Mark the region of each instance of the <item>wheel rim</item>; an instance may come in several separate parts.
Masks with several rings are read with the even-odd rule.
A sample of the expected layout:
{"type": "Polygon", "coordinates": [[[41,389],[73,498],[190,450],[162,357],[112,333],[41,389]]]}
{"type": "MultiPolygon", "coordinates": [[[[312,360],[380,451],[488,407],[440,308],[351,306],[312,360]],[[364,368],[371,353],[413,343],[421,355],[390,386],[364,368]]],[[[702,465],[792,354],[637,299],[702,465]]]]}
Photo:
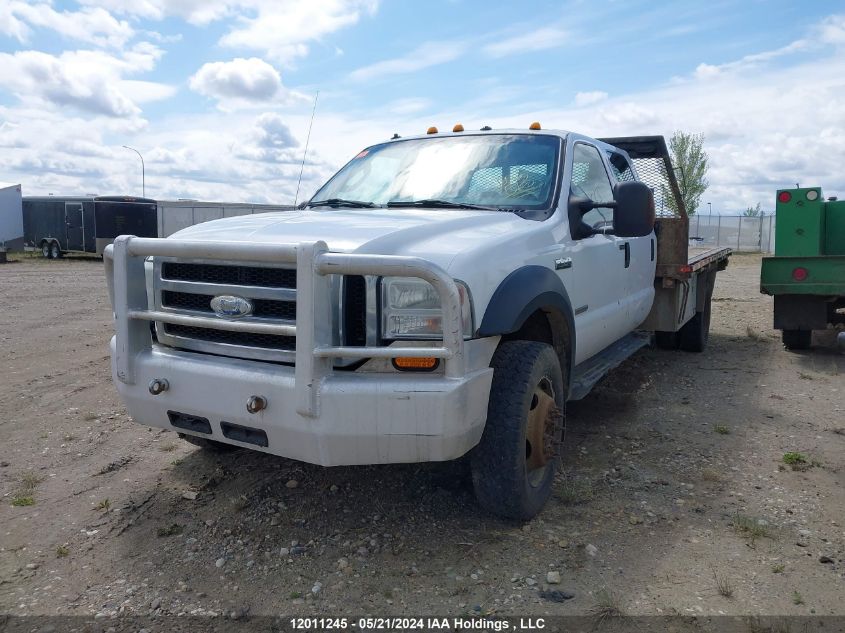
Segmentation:
{"type": "Polygon", "coordinates": [[[42,245],[42,254],[45,258],[50,256],[50,246],[46,243],[42,245]]]}
{"type": "Polygon", "coordinates": [[[54,243],[52,247],[52,251],[53,257],[58,257],[59,253],[59,249],[57,244],[54,243]]]}
{"type": "Polygon", "coordinates": [[[556,402],[554,389],[549,379],[544,377],[537,385],[532,394],[527,418],[526,439],[526,469],[528,474],[529,482],[533,485],[537,484],[543,478],[546,467],[557,455],[557,451],[562,423],[562,413],[556,402]]]}

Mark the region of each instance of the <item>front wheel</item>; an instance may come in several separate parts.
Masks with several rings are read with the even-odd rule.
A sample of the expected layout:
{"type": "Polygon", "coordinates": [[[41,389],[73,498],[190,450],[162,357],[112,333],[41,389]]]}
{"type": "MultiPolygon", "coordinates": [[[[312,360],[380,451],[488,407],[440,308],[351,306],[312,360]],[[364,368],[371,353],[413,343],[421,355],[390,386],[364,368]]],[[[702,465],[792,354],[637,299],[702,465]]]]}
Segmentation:
{"type": "Polygon", "coordinates": [[[554,349],[545,343],[525,341],[509,341],[500,345],[493,357],[491,365],[494,370],[486,425],[479,445],[473,449],[470,460],[473,485],[480,505],[491,513],[507,519],[527,520],[538,514],[551,495],[564,428],[565,384],[564,374],[554,349]]]}
{"type": "Polygon", "coordinates": [[[50,249],[51,258],[58,259],[62,257],[62,252],[58,243],[59,242],[52,242],[50,249]]]}
{"type": "Polygon", "coordinates": [[[42,257],[47,258],[47,259],[51,258],[51,247],[50,243],[45,241],[41,246],[41,251],[42,257]]]}

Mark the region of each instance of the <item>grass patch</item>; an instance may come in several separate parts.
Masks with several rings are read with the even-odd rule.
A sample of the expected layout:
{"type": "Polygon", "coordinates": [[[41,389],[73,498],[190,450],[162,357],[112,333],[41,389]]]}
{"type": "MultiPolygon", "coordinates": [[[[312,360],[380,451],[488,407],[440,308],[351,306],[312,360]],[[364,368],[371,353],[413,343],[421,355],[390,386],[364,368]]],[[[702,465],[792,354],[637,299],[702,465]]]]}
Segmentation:
{"type": "Polygon", "coordinates": [[[20,507],[31,506],[35,505],[35,492],[37,488],[44,479],[32,472],[26,472],[21,475],[19,479],[19,487],[12,497],[11,504],[13,506],[20,507]]]}
{"type": "Polygon", "coordinates": [[[798,591],[794,591],[793,594],[792,601],[794,605],[801,605],[805,604],[804,600],[802,596],[798,591]]]}
{"type": "Polygon", "coordinates": [[[805,455],[799,452],[788,452],[783,455],[782,459],[783,463],[789,466],[794,471],[805,471],[814,466],[820,465],[817,461],[808,459],[805,455]]]}
{"type": "Polygon", "coordinates": [[[160,527],[157,532],[157,536],[162,538],[183,534],[184,526],[174,523],[167,527],[160,527]]]}
{"type": "Polygon", "coordinates": [[[714,432],[718,434],[727,435],[731,432],[728,426],[722,424],[718,424],[713,427],[714,432]]]}
{"type": "Polygon", "coordinates": [[[776,574],[783,573],[785,569],[785,565],[782,563],[772,564],[772,572],[776,574]]]}
{"type": "Polygon", "coordinates": [[[814,379],[813,375],[803,372],[799,372],[799,376],[801,379],[808,380],[814,380],[814,379]]]}
{"type": "Polygon", "coordinates": [[[713,572],[718,594],[726,598],[731,598],[733,595],[734,589],[728,577],[723,575],[718,575],[715,571],[713,572]]]}
{"type": "Polygon", "coordinates": [[[230,499],[230,504],[233,510],[237,512],[241,512],[246,509],[249,505],[249,498],[244,494],[240,494],[238,495],[233,495],[230,499]]]}
{"type": "Polygon", "coordinates": [[[701,478],[703,481],[714,482],[721,482],[723,479],[722,475],[715,469],[704,469],[701,473],[701,478]]]}
{"type": "Polygon", "coordinates": [[[56,558],[63,558],[68,556],[70,552],[68,547],[65,545],[61,545],[56,547],[56,558]]]}
{"type": "Polygon", "coordinates": [[[97,504],[96,509],[100,511],[107,511],[111,508],[110,500],[107,498],[101,501],[97,504]]]}
{"type": "Polygon", "coordinates": [[[558,486],[556,492],[557,497],[565,504],[574,505],[583,504],[592,501],[595,495],[592,483],[566,478],[558,486]]]}
{"type": "Polygon", "coordinates": [[[619,598],[610,589],[604,588],[595,593],[596,602],[591,611],[592,615],[597,618],[597,626],[599,626],[606,620],[610,618],[621,617],[623,614],[619,598]]]}
{"type": "Polygon", "coordinates": [[[770,538],[771,536],[767,526],[760,523],[759,520],[745,515],[738,514],[733,517],[732,522],[734,529],[738,534],[751,540],[752,544],[759,538],[770,538]]]}
{"type": "Polygon", "coordinates": [[[292,591],[294,592],[290,592],[289,597],[291,599],[298,599],[302,597],[302,593],[298,591],[292,591]]]}

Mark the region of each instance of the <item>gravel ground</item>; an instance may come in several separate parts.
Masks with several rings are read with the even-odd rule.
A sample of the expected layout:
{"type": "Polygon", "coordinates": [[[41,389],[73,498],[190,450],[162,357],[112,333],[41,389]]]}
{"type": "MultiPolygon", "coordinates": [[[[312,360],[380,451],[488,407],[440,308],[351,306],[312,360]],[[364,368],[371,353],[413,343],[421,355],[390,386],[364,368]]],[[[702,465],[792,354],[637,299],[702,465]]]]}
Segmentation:
{"type": "Polygon", "coordinates": [[[772,299],[758,294],[759,256],[737,255],[717,280],[710,346],[703,355],[645,349],[618,369],[584,400],[568,407],[565,467],[543,515],[526,524],[509,524],[481,514],[458,466],[447,464],[323,468],[247,451],[213,455],[179,440],[175,433],[147,429],[129,420],[111,384],[107,345],[112,329],[101,261],[71,258],[54,262],[30,258],[0,266],[0,377],[0,429],[4,450],[0,458],[0,613],[16,615],[209,615],[227,619],[276,614],[429,614],[536,615],[601,613],[704,615],[845,615],[845,476],[842,469],[845,450],[845,360],[823,336],[809,353],[788,353],[771,327],[772,299]],[[800,453],[797,464],[784,463],[786,453],[800,453]]]}

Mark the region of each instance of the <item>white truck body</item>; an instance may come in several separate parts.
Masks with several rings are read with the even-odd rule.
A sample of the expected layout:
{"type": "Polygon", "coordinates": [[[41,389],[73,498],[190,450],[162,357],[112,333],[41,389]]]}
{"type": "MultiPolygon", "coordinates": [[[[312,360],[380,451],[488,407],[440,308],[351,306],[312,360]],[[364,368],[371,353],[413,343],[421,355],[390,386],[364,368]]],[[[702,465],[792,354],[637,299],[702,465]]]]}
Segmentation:
{"type": "MultiPolygon", "coordinates": [[[[514,212],[448,208],[311,208],[222,219],[187,228],[164,240],[120,236],[105,255],[116,320],[116,335],[111,344],[114,381],[130,415],[140,423],[322,465],[439,461],[459,458],[478,444],[484,431],[493,374],[490,363],[502,339],[514,335],[505,328],[491,332],[489,326],[502,311],[520,310],[501,295],[515,272],[561,288],[569,313],[558,317],[571,338],[555,346],[569,377],[638,328],[648,317],[655,299],[656,234],[626,237],[601,232],[574,240],[567,208],[575,152],[591,148],[603,159],[611,185],[616,184],[608,155],[625,153],[596,140],[567,132],[500,130],[488,134],[556,136],[560,141],[560,194],[546,220],[527,219],[514,212]],[[439,294],[443,328],[438,340],[384,340],[381,332],[380,281],[387,277],[412,277],[427,280],[439,294]],[[168,295],[245,299],[250,309],[277,300],[295,302],[295,318],[252,314],[233,319],[189,302],[170,306],[168,295]],[[366,323],[355,346],[345,340],[347,289],[351,276],[359,276],[366,323]],[[429,373],[398,371],[391,358],[438,357],[439,365],[429,373]],[[262,270],[290,270],[289,281],[261,286],[262,270]],[[217,278],[233,266],[249,277],[248,283],[217,278]],[[268,340],[290,340],[287,350],[265,344],[268,340]],[[260,397],[259,411],[246,403],[260,397]],[[467,302],[472,325],[466,330],[467,302]]],[[[553,310],[538,289],[537,312],[552,316],[553,310]]]]}

